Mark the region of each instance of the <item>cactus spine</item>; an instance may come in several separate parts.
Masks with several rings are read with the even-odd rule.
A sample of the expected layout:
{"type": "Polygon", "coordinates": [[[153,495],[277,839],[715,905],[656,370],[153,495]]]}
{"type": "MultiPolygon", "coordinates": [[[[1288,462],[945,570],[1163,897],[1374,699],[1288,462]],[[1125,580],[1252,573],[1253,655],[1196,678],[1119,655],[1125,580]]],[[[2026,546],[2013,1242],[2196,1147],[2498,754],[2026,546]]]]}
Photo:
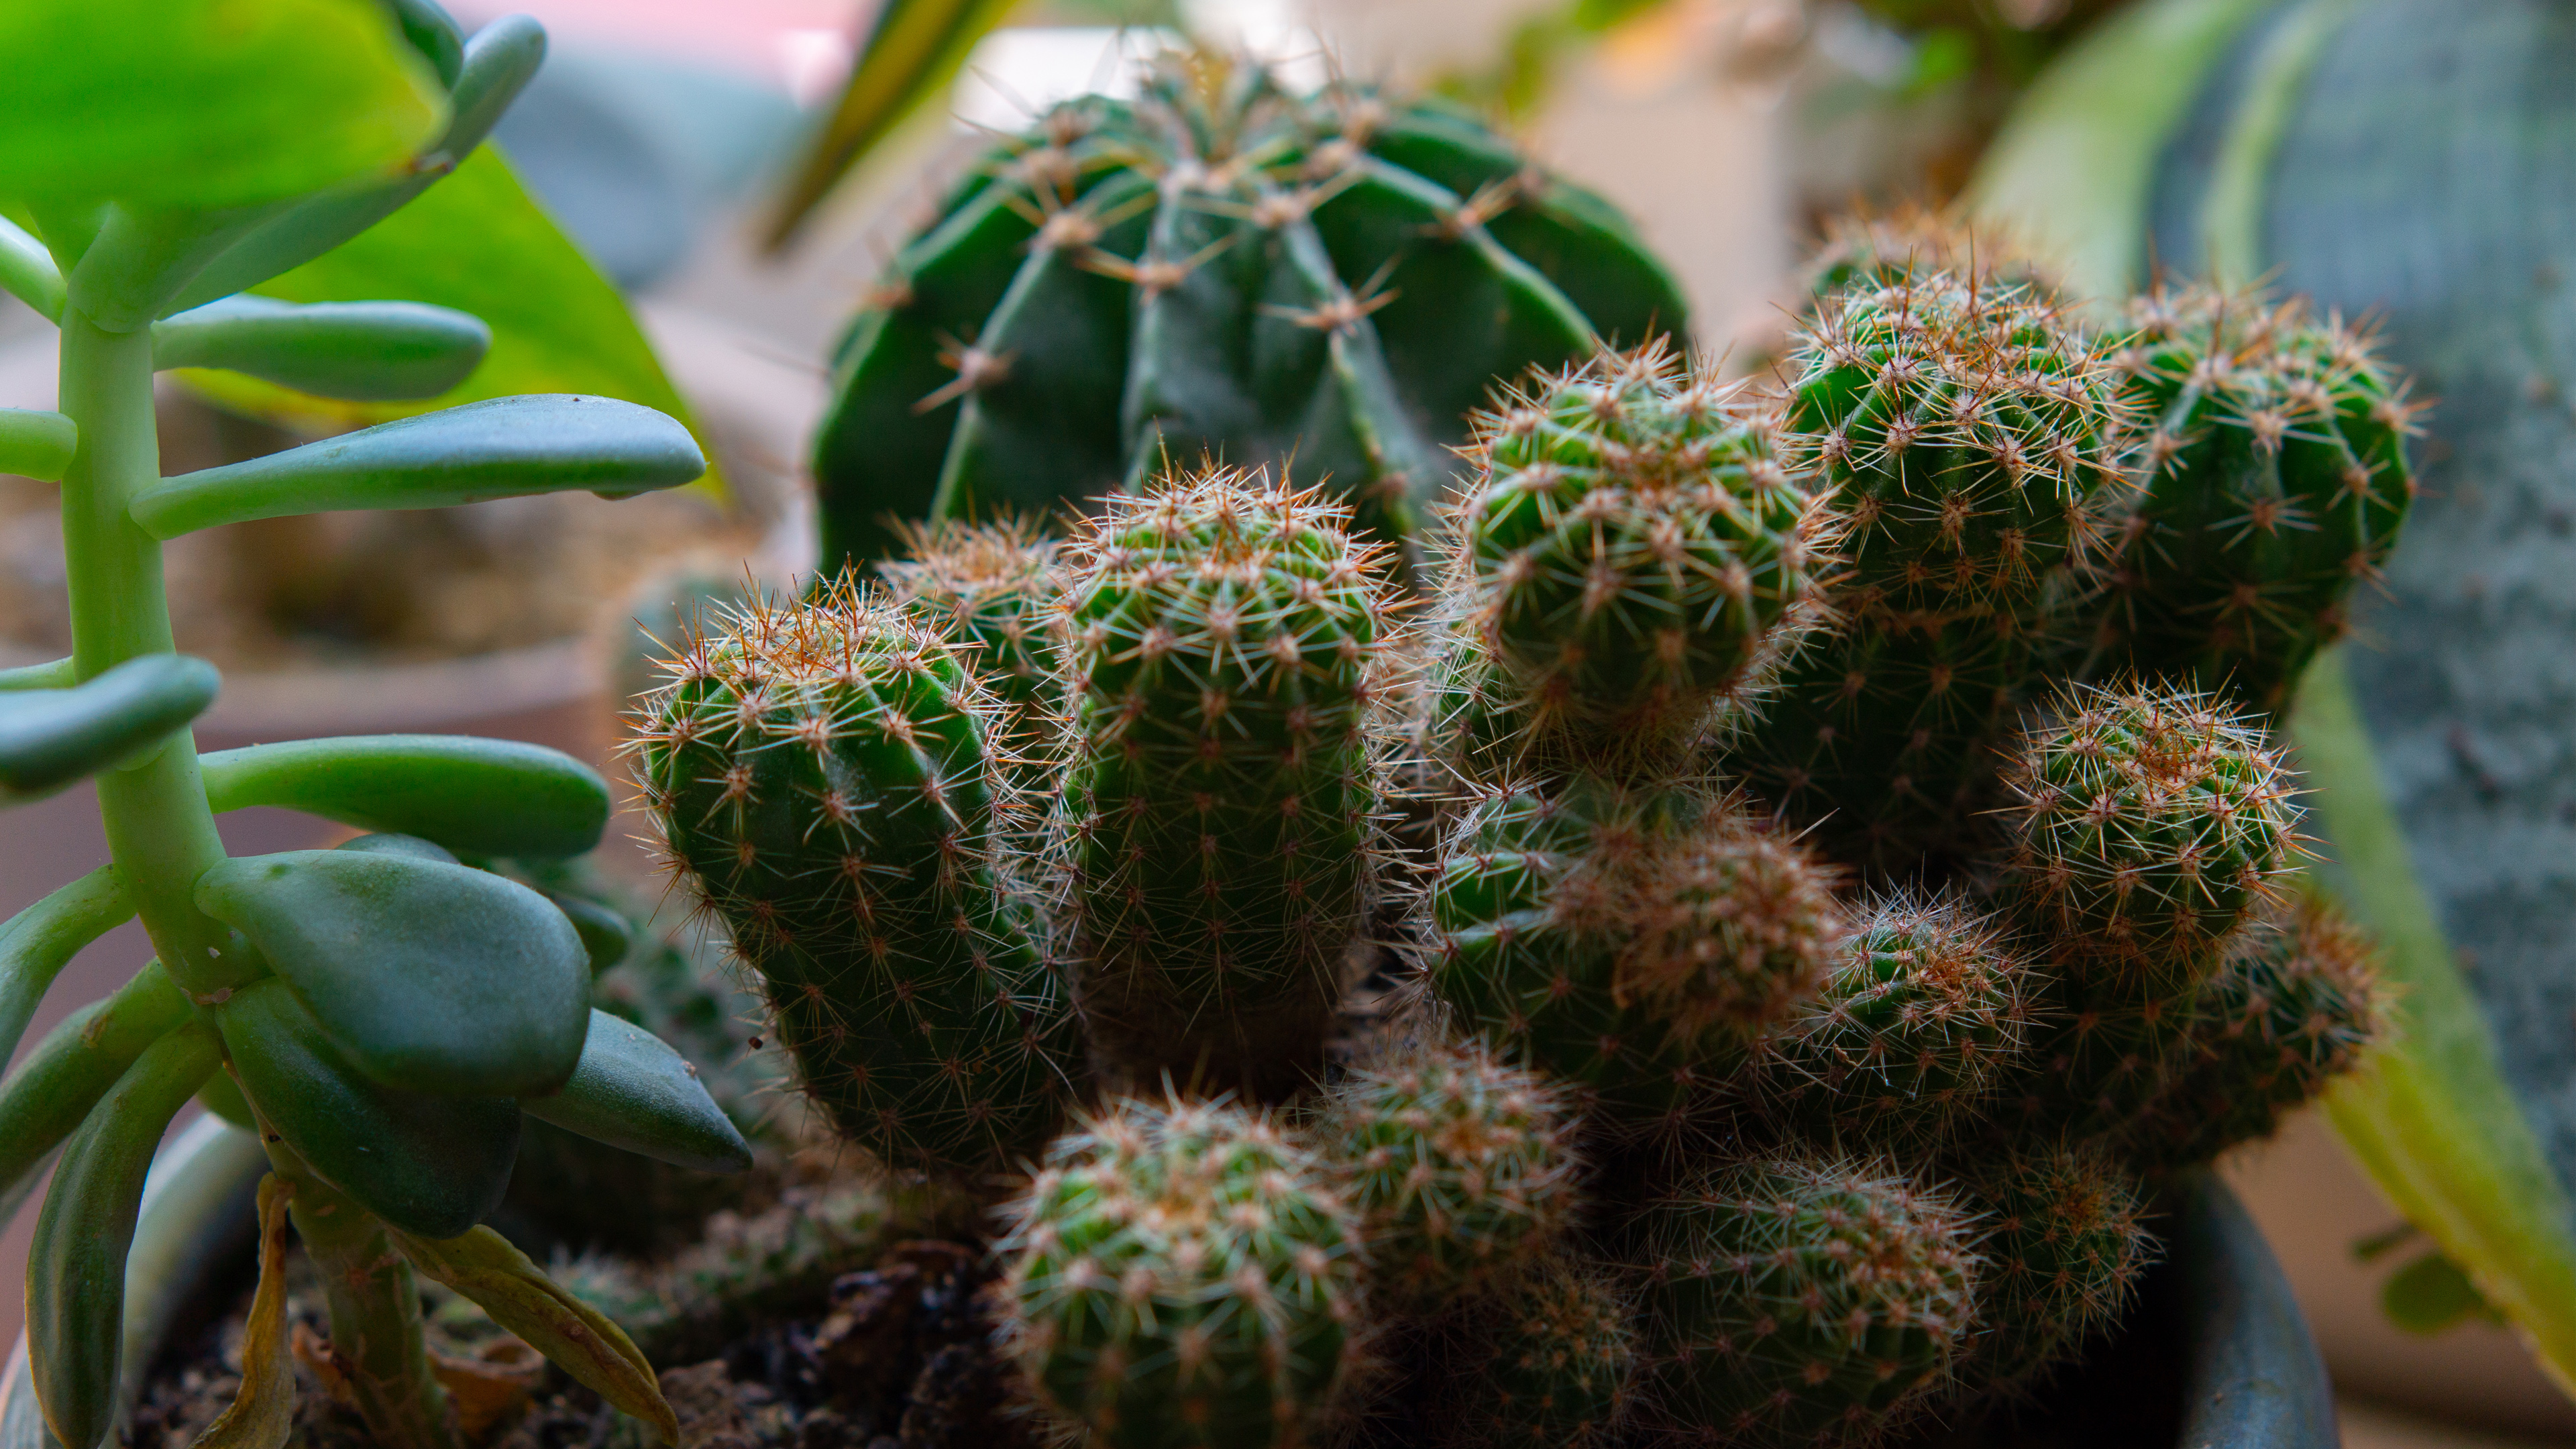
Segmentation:
{"type": "Polygon", "coordinates": [[[1143,1079],[1165,1069],[1183,1080],[1283,1094],[1317,1070],[1342,967],[1374,892],[1379,775],[1366,731],[1389,609],[1376,581],[1383,552],[1349,538],[1347,509],[1232,472],[1210,471],[1150,497],[1117,499],[1076,537],[1061,615],[1072,700],[1057,847],[1081,956],[1076,994],[1096,1049],[1114,1069],[1143,1079]]]}
{"type": "Polygon", "coordinates": [[[1608,1268],[1551,1254],[1539,1260],[1528,1278],[1510,1293],[1480,1300],[1469,1309],[1456,1371],[1442,1400],[1443,1441],[1460,1449],[1597,1449],[1615,1443],[1635,1404],[1639,1352],[1631,1291],[1608,1268]]]}
{"type": "Polygon", "coordinates": [[[1237,1107],[1175,1101],[1162,1106],[1119,1100],[1052,1146],[1026,1193],[1005,1208],[1007,1231],[996,1246],[1011,1262],[1004,1285],[1006,1342],[1043,1404],[1111,1449],[1212,1449],[1309,1444],[1347,1375],[1353,1340],[1359,1333],[1361,1231],[1316,1161],[1267,1120],[1237,1107]]]}
{"type": "Polygon", "coordinates": [[[1974,1344],[1966,1376],[1981,1390],[2020,1388],[2070,1353],[2087,1334],[2114,1323],[2151,1255],[2141,1216],[2140,1186],[2100,1148],[2040,1145],[2016,1149],[1963,1169],[1969,1207],[1983,1210],[1978,1250],[1984,1261],[1979,1292],[1986,1331],[1974,1344]]]}
{"type": "Polygon", "coordinates": [[[884,603],[844,584],[801,606],[752,603],[724,614],[721,633],[694,641],[669,665],[669,682],[649,700],[634,748],[646,797],[670,853],[754,973],[805,1085],[840,1133],[898,1168],[984,1170],[1034,1148],[1054,1126],[1074,1065],[1071,1014],[1031,941],[1027,917],[996,854],[998,772],[987,742],[998,707],[942,637],[884,603]]]}
{"type": "Polygon", "coordinates": [[[943,523],[907,526],[902,532],[909,558],[878,565],[890,597],[933,622],[950,638],[978,651],[972,666],[1002,704],[1001,741],[1023,751],[1036,746],[1055,709],[1055,674],[1046,638],[1057,598],[1056,565],[1060,545],[1027,520],[1014,518],[986,524],[943,523]]]}

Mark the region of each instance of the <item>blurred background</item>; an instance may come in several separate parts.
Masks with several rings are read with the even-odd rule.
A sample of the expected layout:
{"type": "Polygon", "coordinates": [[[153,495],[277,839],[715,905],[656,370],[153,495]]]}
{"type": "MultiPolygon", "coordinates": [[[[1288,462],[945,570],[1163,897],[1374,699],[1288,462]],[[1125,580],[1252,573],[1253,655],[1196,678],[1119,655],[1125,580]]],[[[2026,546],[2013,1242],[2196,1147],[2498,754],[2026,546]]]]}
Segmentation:
{"type": "MultiPolygon", "coordinates": [[[[831,347],[897,245],[986,141],[1074,94],[1130,88],[1143,56],[1181,34],[1254,51],[1306,85],[1338,72],[1445,92],[1500,117],[1533,156],[1622,205],[1687,288],[1701,346],[1740,367],[1759,363],[1779,336],[1791,275],[1821,216],[1855,203],[1944,202],[1957,193],[2024,84],[2113,4],[2103,0],[1027,0],[978,44],[945,95],[893,129],[778,245],[779,199],[845,83],[871,0],[531,0],[555,40],[546,68],[494,138],[528,189],[631,304],[664,369],[716,449],[728,496],[692,492],[607,508],[586,497],[513,500],[431,515],[347,515],[220,530],[172,549],[172,567],[197,581],[173,596],[215,601],[181,623],[181,646],[226,668],[226,694],[198,733],[207,748],[301,735],[427,729],[539,739],[607,767],[636,583],[677,561],[781,584],[813,557],[802,458],[825,405],[831,347]]],[[[2473,1315],[2434,1338],[2403,1335],[2380,1312],[2378,1279],[2353,1248],[2401,1223],[2314,1121],[2228,1168],[2287,1265],[2337,1375],[2353,1444],[2576,1442],[2576,1415],[2506,1330],[2473,1315]]],[[[0,664],[54,657],[61,569],[49,491],[0,479],[0,664]]],[[[0,916],[106,857],[92,798],[78,791],[21,812],[1,849],[0,916]]],[[[219,410],[174,382],[163,400],[165,472],[281,446],[286,431],[219,410]]],[[[0,406],[53,405],[52,329],[0,297],[0,406]]],[[[130,924],[93,947],[57,984],[27,1041],[127,975],[146,948],[130,924]]],[[[301,817],[257,810],[225,819],[235,854],[320,843],[301,817]]],[[[16,1337],[30,1209],[0,1241],[0,1344],[16,1337]]],[[[468,30],[501,8],[454,3],[468,30]]]]}

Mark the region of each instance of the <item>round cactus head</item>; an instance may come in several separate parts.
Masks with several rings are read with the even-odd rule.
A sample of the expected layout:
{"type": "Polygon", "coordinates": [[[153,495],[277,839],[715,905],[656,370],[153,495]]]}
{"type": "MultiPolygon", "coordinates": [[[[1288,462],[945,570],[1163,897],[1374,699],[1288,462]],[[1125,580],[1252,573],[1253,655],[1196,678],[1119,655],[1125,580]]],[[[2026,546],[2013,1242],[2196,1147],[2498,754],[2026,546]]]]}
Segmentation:
{"type": "Polygon", "coordinates": [[[2274,711],[2311,657],[2347,629],[2346,602],[2356,584],[2377,578],[2416,493],[2404,446],[2419,407],[2408,402],[2406,382],[2378,361],[2367,339],[2335,318],[2315,318],[2303,304],[2195,287],[2154,288],[2131,305],[2124,392],[2144,431],[2140,462],[2144,485],[2112,581],[2095,614],[2102,665],[2170,677],[2274,711]]]}
{"type": "Polygon", "coordinates": [[[1818,301],[1855,291],[1903,286],[1921,276],[1942,274],[2023,289],[2043,300],[2055,299],[2063,288],[2057,276],[2001,228],[1969,223],[1947,211],[1909,203],[1884,212],[1857,211],[1830,221],[1806,270],[1804,293],[1818,301]]]}
{"type": "Polygon", "coordinates": [[[1006,708],[1005,724],[1013,728],[1022,746],[1053,708],[1051,683],[1054,673],[1045,635],[1057,594],[1056,565],[1060,545],[1027,519],[1007,518],[993,523],[909,523],[899,531],[905,558],[879,565],[890,597],[942,627],[949,637],[974,650],[971,664],[1006,708]]]}
{"type": "Polygon", "coordinates": [[[1438,1042],[1379,1048],[1331,1090],[1318,1116],[1315,1134],[1366,1231],[1373,1272],[1398,1303],[1437,1304],[1514,1278],[1545,1249],[1577,1205],[1576,1156],[1567,1094],[1538,1073],[1498,1061],[1483,1045],[1438,1042]]]}
{"type": "Polygon", "coordinates": [[[1782,1449],[1871,1444],[1931,1403],[1972,1338],[1976,1316],[1974,1227],[1959,1206],[1884,1166],[1785,1156],[1737,1164],[1650,1208],[1644,1220],[1645,1319],[1654,1374],[1648,1391],[1660,1417],[1731,1444],[1782,1449]]]}
{"type": "Polygon", "coordinates": [[[1220,469],[1175,481],[1144,497],[1114,499],[1072,539],[1060,619],[1071,709],[1057,843],[1081,957],[1076,991],[1096,1047],[1119,1070],[1144,1080],[1161,1071],[1278,1096],[1317,1070],[1340,968],[1373,894],[1380,783],[1368,736],[1390,624],[1378,548],[1351,539],[1347,508],[1220,469]]]}
{"type": "Polygon", "coordinates": [[[1110,1449],[1226,1449],[1311,1443],[1342,1385],[1360,1326],[1361,1232],[1316,1161],[1265,1118],[1234,1106],[1173,1100],[1161,1105],[1120,1099],[1053,1144],[1025,1194],[1003,1209],[1007,1230],[996,1246],[1007,1267],[1002,1291],[1006,1343],[1044,1411],[1110,1449]]]}
{"type": "Polygon", "coordinates": [[[792,607],[755,602],[722,612],[719,630],[689,643],[667,666],[668,681],[647,699],[630,752],[671,861],[753,971],[806,1087],[842,1135],[900,1168],[990,1169],[1034,1148],[1055,1125],[1075,1051],[1071,1014],[1033,946],[1026,916],[997,868],[997,796],[1005,789],[988,741],[999,707],[943,634],[846,582],[792,607]]]}
{"type": "Polygon", "coordinates": [[[2277,900],[2297,849],[2292,779],[2259,730],[2203,695],[2139,685],[2116,688],[2074,687],[2061,696],[2054,717],[2025,735],[2008,766],[2006,819],[2011,835],[2004,894],[2021,923],[2079,956],[2168,976],[2197,970],[2247,913],[2277,900]]]}
{"type": "Polygon", "coordinates": [[[895,257],[834,356],[834,399],[813,455],[828,566],[874,560],[889,544],[885,515],[977,517],[998,507],[1041,515],[1139,484],[1167,457],[1210,455],[1328,487],[1356,510],[1358,526],[1395,539],[1452,486],[1469,416],[1500,382],[1580,360],[1598,335],[1633,346],[1686,327],[1681,291],[1612,206],[1532,165],[1510,141],[1455,111],[1344,82],[1296,95],[1256,64],[1186,52],[1156,65],[1132,101],[1090,95],[1056,107],[985,156],[895,257]]]}
{"type": "Polygon", "coordinates": [[[1602,1449],[1616,1442],[1634,1404],[1639,1355],[1632,1294],[1612,1269],[1548,1253],[1511,1292],[1480,1299],[1465,1312],[1459,1366],[1436,1397],[1437,1419],[1447,1430],[1440,1441],[1456,1449],[1602,1449]]]}
{"type": "Polygon", "coordinates": [[[2152,1257],[2152,1238],[2142,1224],[2141,1185],[2098,1146],[2077,1147],[2051,1144],[2016,1147],[1966,1167],[1967,1204],[1982,1211],[1978,1249],[1984,1260],[1979,1291],[1983,1327],[1963,1377],[1979,1390],[2020,1388],[2074,1352],[2089,1333],[2111,1326],[2129,1302],[2136,1280],[2152,1257]]]}
{"type": "Polygon", "coordinates": [[[1731,799],[1707,812],[1699,828],[1682,837],[1656,841],[1636,864],[1622,913],[1636,934],[1619,957],[1612,991],[1620,1002],[1668,1023],[1674,1038],[1697,1045],[1748,1042],[1775,1028],[1814,996],[1849,929],[1834,892],[1840,872],[1814,858],[1795,840],[1756,821],[1731,799]]]}
{"type": "Polygon", "coordinates": [[[1453,582],[1476,638],[1517,684],[1532,727],[1545,734],[1578,734],[1580,753],[1613,757],[1687,741],[1714,702],[1782,653],[1794,607],[1812,597],[1834,535],[1834,517],[1786,465],[1776,408],[1658,345],[1627,353],[1602,353],[1579,367],[1537,378],[1478,421],[1482,481],[1460,505],[1454,527],[1453,582]]]}
{"type": "Polygon", "coordinates": [[[2000,932],[1953,898],[1929,902],[1897,894],[1875,904],[1837,955],[1821,991],[1771,1043],[1752,1085],[1770,1112],[1825,1140],[1919,1148],[1949,1140],[1984,1111],[2020,1062],[2037,1008],[2034,970],[2007,950],[2000,932]]]}

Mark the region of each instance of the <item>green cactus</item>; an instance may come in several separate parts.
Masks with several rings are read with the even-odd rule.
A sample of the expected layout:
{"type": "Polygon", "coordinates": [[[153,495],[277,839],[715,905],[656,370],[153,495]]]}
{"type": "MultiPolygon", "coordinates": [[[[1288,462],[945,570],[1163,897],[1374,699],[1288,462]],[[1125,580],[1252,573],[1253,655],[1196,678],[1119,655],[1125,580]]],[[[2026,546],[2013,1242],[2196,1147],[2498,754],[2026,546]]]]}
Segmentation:
{"type": "Polygon", "coordinates": [[[1792,663],[1739,751],[1753,784],[1792,819],[1814,827],[1829,852],[1882,876],[1905,877],[1928,852],[1960,848],[1992,782],[1993,749],[2028,683],[2048,597],[2068,571],[2084,567],[2102,544],[2103,484],[2116,478],[2121,418],[2101,346],[2022,285],[1930,273],[1834,295],[1792,335],[1790,425],[1808,461],[1852,521],[1842,552],[1850,565],[1835,597],[1842,628],[1792,663]]]}
{"type": "Polygon", "coordinates": [[[1877,902],[1842,949],[1820,993],[1773,1041],[1748,1085],[1752,1096],[1776,1116],[1820,1140],[1918,1150],[1948,1141],[1979,1122],[2011,1079],[2032,1034],[2041,974],[2009,951],[1998,930],[1957,899],[1924,900],[1899,894],[1877,902]]]}
{"type": "Polygon", "coordinates": [[[907,557],[879,563],[878,570],[892,599],[924,615],[950,638],[975,649],[975,669],[1004,707],[997,743],[1022,754],[1040,747],[1058,709],[1056,673],[1047,635],[1059,591],[1055,574],[1059,545],[1028,519],[1008,518],[987,524],[908,524],[899,531],[907,557]]]}
{"type": "Polygon", "coordinates": [[[2292,779],[2260,729],[2208,697],[2162,688],[2076,686],[2059,694],[2053,716],[2026,734],[2011,757],[2003,817],[2010,837],[2001,895],[2020,924],[2078,960],[2098,963],[2069,973],[2084,978],[2140,974],[2168,978],[2204,971],[2213,950],[2250,913],[2278,900],[2298,849],[2292,779]]]}
{"type": "Polygon", "coordinates": [[[1433,1420],[1441,1426],[1437,1442],[1459,1449],[1604,1449],[1615,1442],[1634,1408],[1639,1357],[1632,1293],[1613,1269],[1549,1253],[1512,1292],[1480,1299],[1465,1313],[1455,1371],[1444,1378],[1433,1420]]]}
{"type": "Polygon", "coordinates": [[[996,852],[998,768],[987,741],[999,707],[942,637],[898,609],[844,584],[801,606],[754,603],[725,612],[722,633],[692,642],[671,664],[633,743],[642,785],[671,857],[753,971],[808,1092],[842,1135],[900,1169],[983,1171],[1033,1149],[1054,1129],[1077,1055],[1070,1013],[1033,942],[1030,921],[996,852]]]}
{"type": "Polygon", "coordinates": [[[1366,1235],[1373,1278],[1396,1303],[1436,1306],[1467,1293],[1511,1282],[1547,1248],[1578,1206],[1574,1126],[1563,1089],[1538,1073],[1499,1062],[1482,1045],[1434,1041],[1379,1047],[1330,1090],[1317,1115],[1312,1134],[1366,1235]]]}
{"type": "Polygon", "coordinates": [[[1576,1083],[1592,1124],[1618,1135],[1673,1135],[1740,1064],[1745,1046],[1817,979],[1841,929],[1822,869],[1746,820],[1735,802],[1682,783],[1625,787],[1579,776],[1553,789],[1493,788],[1472,800],[1443,843],[1429,903],[1436,947],[1426,982],[1467,1027],[1515,1059],[1576,1083]],[[1737,876],[1762,885],[1739,902],[1709,888],[1737,876]]]}
{"type": "Polygon", "coordinates": [[[1048,1415],[1086,1429],[1103,1449],[1208,1449],[1301,1444],[1314,1439],[1349,1375],[1361,1317],[1362,1229],[1330,1185],[1324,1166],[1265,1118],[1232,1106],[1174,1100],[1165,1105],[1118,1099],[1053,1145],[1024,1195],[1005,1207],[1003,1310],[1006,1343],[1048,1415]]]}
{"type": "Polygon", "coordinates": [[[1761,1449],[1873,1443],[1934,1403],[1973,1337],[1980,1267],[1970,1214],[1947,1198],[1882,1165],[1795,1156],[1738,1163],[1649,1208],[1642,1222],[1651,1404],[1675,1428],[1761,1449]]]}
{"type": "Polygon", "coordinates": [[[815,446],[827,569],[874,560],[894,542],[882,517],[978,517],[1001,507],[1037,515],[1144,481],[1168,459],[1214,458],[1330,486],[1367,529],[1394,540],[1453,485],[1452,447],[1495,382],[1579,359],[1598,335],[1636,345],[1685,326],[1680,290],[1611,206],[1531,166],[1507,141],[1456,113],[1339,82],[1300,98],[1251,63],[1194,52],[1168,58],[1132,104],[1091,96],[1059,106],[983,160],[899,255],[836,351],[834,405],[815,446]]]}
{"type": "Polygon", "coordinates": [[[2266,711],[2277,710],[2306,662],[2349,627],[2344,605],[2356,584],[2377,578],[2416,492],[2404,450],[2416,411],[2404,383],[2380,365],[2367,338],[2333,318],[2317,320],[2300,301],[2273,304],[2256,294],[2159,287],[2131,303],[2124,396],[2141,420],[2143,491],[2127,521],[2119,562],[2092,612],[2091,668],[2164,678],[2266,711]]]}
{"type": "Polygon", "coordinates": [[[1983,1260],[1978,1291],[1983,1328],[1964,1367],[1963,1386],[1979,1393],[2022,1388],[2073,1353],[2088,1334],[2109,1327],[2128,1305],[2136,1280],[2152,1257],[2152,1241],[2142,1222],[2141,1185],[2101,1148],[2035,1144],[1961,1163],[1965,1206],[1982,1213],[1977,1249],[1983,1260]]]}
{"type": "Polygon", "coordinates": [[[1377,890],[1376,838],[1383,790],[1367,731],[1390,614],[1378,582],[1383,551],[1349,538],[1347,509],[1234,472],[1211,470],[1138,498],[1116,498],[1072,540],[1062,616],[1071,707],[1055,845],[1078,952],[1077,998],[1096,1053],[1113,1072],[1144,1081],[1165,1070],[1186,1083],[1243,1087],[1282,1096],[1317,1073],[1344,962],[1377,890]]]}
{"type": "Polygon", "coordinates": [[[1917,277],[1943,273],[2021,289],[2040,299],[2053,302],[2064,290],[2053,270],[2000,229],[1968,223],[1953,214],[1908,203],[1883,213],[1855,212],[1830,220],[1803,274],[1802,294],[1818,302],[1853,291],[1902,286],[1917,277]]]}
{"type": "Polygon", "coordinates": [[[1477,422],[1481,482],[1460,506],[1451,539],[1450,586],[1461,621],[1495,662],[1512,711],[1526,720],[1512,753],[1626,759],[1689,743],[1714,702],[1739,690],[1787,649],[1793,610],[1819,593],[1818,571],[1835,541],[1835,517],[1784,464],[1778,411],[1656,343],[1630,353],[1601,352],[1574,369],[1538,376],[1477,422]]]}
{"type": "Polygon", "coordinates": [[[2307,898],[2231,940],[2223,962],[2198,993],[2185,1028],[2185,1058],[2133,1133],[2148,1164],[2160,1172],[2205,1162],[2231,1146],[2271,1136],[2285,1114],[2318,1096],[2335,1077],[2355,1069],[2372,1040],[2384,1034],[2393,1000],[2375,972],[2376,947],[2368,936],[2319,898],[2307,898]]]}

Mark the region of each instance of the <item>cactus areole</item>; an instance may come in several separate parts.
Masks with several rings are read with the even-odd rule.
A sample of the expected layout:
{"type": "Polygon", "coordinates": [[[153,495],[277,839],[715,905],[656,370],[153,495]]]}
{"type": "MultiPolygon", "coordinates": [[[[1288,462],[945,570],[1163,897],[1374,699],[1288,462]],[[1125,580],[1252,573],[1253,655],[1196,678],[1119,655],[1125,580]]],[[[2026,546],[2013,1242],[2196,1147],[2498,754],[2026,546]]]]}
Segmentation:
{"type": "Polygon", "coordinates": [[[1458,114],[1339,82],[1309,97],[1290,94],[1266,71],[1196,53],[1165,61],[1133,104],[1090,96],[1059,106],[976,165],[928,226],[897,255],[834,356],[836,400],[815,447],[825,571],[895,552],[894,518],[983,516],[1002,508],[1041,513],[1142,484],[1165,462],[1219,461],[1341,494],[1363,527],[1391,539],[1411,534],[1452,483],[1470,415],[1497,385],[1587,356],[1596,336],[1632,345],[1684,329],[1686,307],[1674,282],[1611,205],[1532,166],[1506,140],[1458,114]]]}

